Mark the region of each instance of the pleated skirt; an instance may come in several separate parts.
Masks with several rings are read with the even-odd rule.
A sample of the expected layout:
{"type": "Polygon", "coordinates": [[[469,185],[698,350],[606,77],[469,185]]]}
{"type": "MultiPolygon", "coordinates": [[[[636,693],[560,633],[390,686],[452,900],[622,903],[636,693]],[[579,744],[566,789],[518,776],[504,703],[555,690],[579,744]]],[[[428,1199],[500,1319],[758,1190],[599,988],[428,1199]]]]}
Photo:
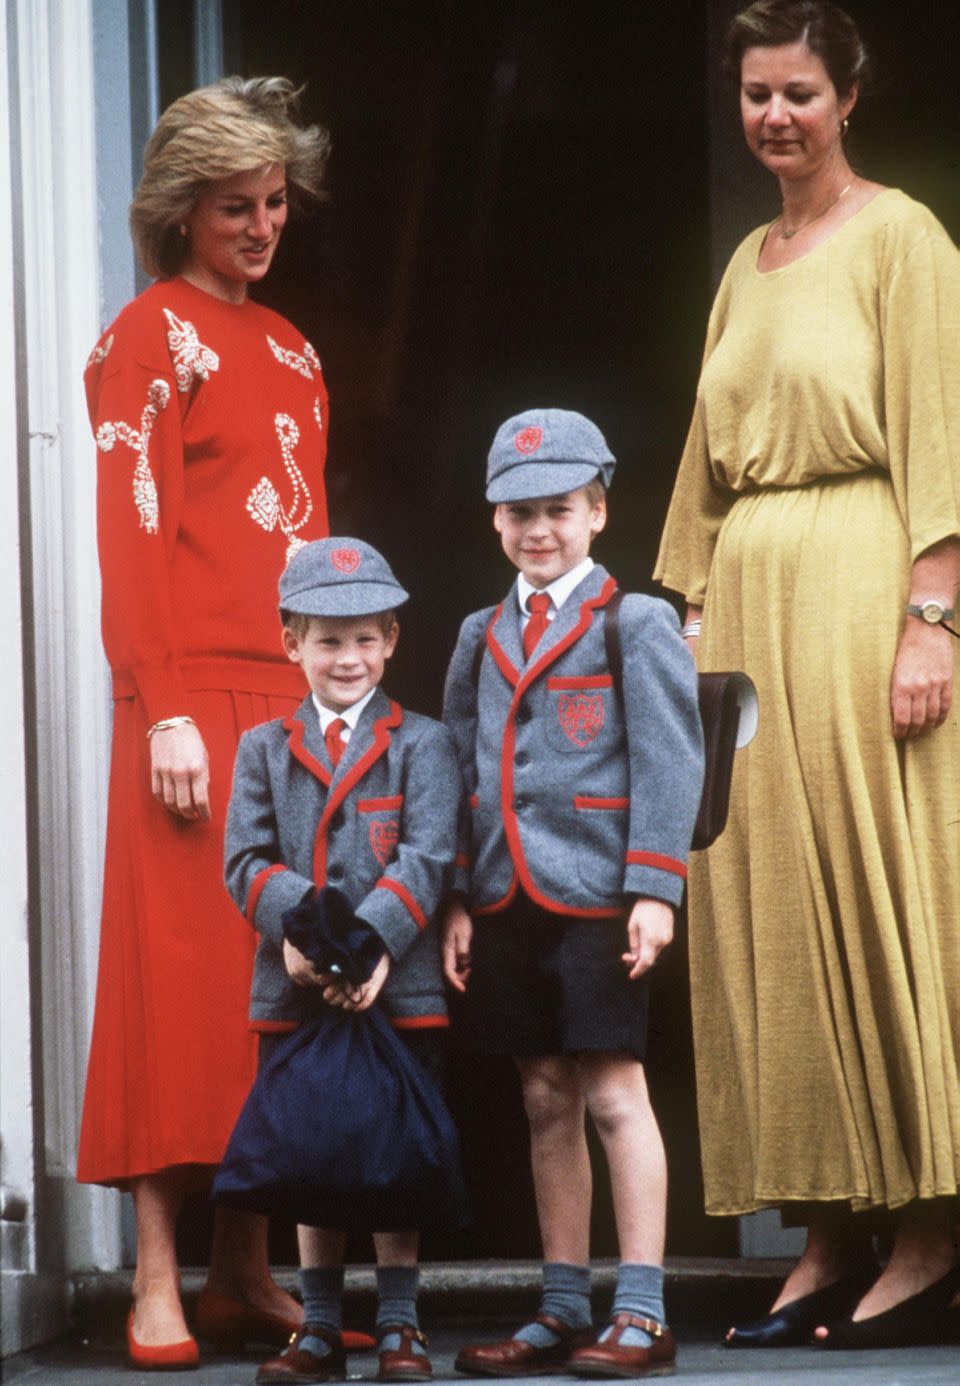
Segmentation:
{"type": "MultiPolygon", "coordinates": [[[[258,937],[233,904],[223,884],[223,833],[239,734],[256,723],[295,711],[301,697],[214,689],[190,692],[191,710],[207,746],[211,769],[211,821],[197,824],[171,815],[151,795],[144,709],[136,697],[121,697],[115,701],[98,980],[78,1156],[77,1179],[122,1187],[132,1178],[177,1166],[216,1166],[256,1072],[256,1038],[247,1023],[251,971],[258,937]]],[[[202,1185],[206,1172],[197,1169],[197,1184],[202,1185]]]]}
{"type": "Polygon", "coordinates": [[[725,1215],[811,1202],[845,1202],[855,1209],[896,1208],[914,1199],[957,1195],[960,1155],[960,669],[950,719],[939,729],[914,741],[896,742],[891,733],[890,680],[908,589],[910,556],[889,481],[878,473],[801,488],[759,491],[739,498],[724,524],[712,566],[698,659],[702,669],[746,669],[757,685],[760,702],[759,734],[737,757],[729,827],[710,851],[694,855],[690,876],[690,943],[698,1102],[708,1212],[725,1215]]]}

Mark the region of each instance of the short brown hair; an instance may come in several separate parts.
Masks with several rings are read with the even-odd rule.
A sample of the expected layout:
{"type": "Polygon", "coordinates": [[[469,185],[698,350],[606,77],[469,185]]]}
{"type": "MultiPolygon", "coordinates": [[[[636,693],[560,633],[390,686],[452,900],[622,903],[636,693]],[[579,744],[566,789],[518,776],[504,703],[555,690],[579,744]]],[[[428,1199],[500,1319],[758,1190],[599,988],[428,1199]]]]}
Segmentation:
{"type": "Polygon", "coordinates": [[[188,250],[186,239],[179,234],[179,226],[190,213],[204,187],[209,183],[277,163],[285,169],[288,198],[294,206],[300,198],[319,197],[331,139],[321,126],[300,127],[294,119],[301,90],[285,77],[242,78],[233,76],[193,91],[173,102],[162,114],[144,152],[144,172],[130,208],[131,233],[144,269],[154,278],[169,278],[179,272],[188,250]]]}
{"type": "Polygon", "coordinates": [[[769,47],[801,42],[822,61],[840,99],[847,96],[855,84],[862,84],[867,71],[867,54],[856,25],[848,13],[828,0],[756,0],[734,17],[727,34],[725,64],[738,79],[743,55],[750,47],[769,47]]]}
{"type": "MultiPolygon", "coordinates": [[[[326,618],[280,609],[280,618],[282,626],[290,630],[298,640],[304,639],[309,630],[311,621],[326,618]]],[[[388,637],[399,624],[396,609],[389,609],[382,612],[371,613],[371,617],[378,625],[384,637],[388,637]]]]}

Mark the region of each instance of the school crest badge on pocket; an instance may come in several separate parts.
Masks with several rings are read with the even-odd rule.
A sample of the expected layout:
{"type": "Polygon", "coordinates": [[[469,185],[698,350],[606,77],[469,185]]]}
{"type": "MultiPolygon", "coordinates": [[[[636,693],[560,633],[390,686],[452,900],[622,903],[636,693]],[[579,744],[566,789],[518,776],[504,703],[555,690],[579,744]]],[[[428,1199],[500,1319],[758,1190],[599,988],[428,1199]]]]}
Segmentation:
{"type": "Polygon", "coordinates": [[[571,742],[578,747],[584,747],[594,740],[604,725],[605,714],[603,693],[572,692],[574,693],[561,693],[558,699],[558,716],[562,729],[571,742]]]}
{"type": "Polygon", "coordinates": [[[371,849],[382,867],[386,867],[393,855],[399,838],[399,825],[394,819],[385,821],[375,819],[370,822],[369,829],[371,849]]]}

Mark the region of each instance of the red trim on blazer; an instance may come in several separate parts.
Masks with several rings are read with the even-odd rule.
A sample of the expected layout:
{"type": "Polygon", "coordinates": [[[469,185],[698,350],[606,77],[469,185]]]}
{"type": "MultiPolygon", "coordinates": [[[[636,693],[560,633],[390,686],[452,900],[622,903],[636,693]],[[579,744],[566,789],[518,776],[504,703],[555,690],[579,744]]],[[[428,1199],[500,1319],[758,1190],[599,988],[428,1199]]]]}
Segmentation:
{"type": "Polygon", "coordinates": [[[611,675],[598,674],[593,676],[549,677],[547,681],[547,690],[601,688],[612,687],[613,683],[611,675]]]}
{"type": "Polygon", "coordinates": [[[455,866],[465,869],[469,869],[470,865],[470,857],[465,853],[457,853],[455,859],[455,866]]]}
{"type": "Polygon", "coordinates": [[[275,863],[257,873],[252,882],[249,890],[246,903],[245,916],[250,924],[254,924],[256,908],[260,897],[270,877],[280,872],[289,870],[283,863],[275,863]]]}
{"type": "Polygon", "coordinates": [[[327,833],[319,829],[315,835],[312,865],[314,882],[318,889],[324,886],[326,882],[327,864],[327,833]]]}
{"type": "Polygon", "coordinates": [[[507,909],[516,896],[519,883],[516,871],[514,871],[511,879],[511,883],[506,894],[500,900],[489,905],[472,908],[469,913],[478,916],[484,916],[501,912],[507,909]]]}
{"type": "MultiPolygon", "coordinates": [[[[548,911],[583,918],[603,918],[620,917],[623,911],[621,906],[605,907],[577,907],[550,899],[538,889],[528,867],[520,838],[514,806],[514,756],[516,733],[515,721],[520,702],[528,688],[545,670],[582,637],[592,624],[596,611],[607,603],[617,589],[616,579],[609,577],[598,595],[581,603],[579,621],[562,639],[546,650],[533,666],[527,669],[516,684],[504,729],[501,758],[501,811],[505,834],[519,882],[531,900],[548,911]]],[[[505,908],[515,886],[515,882],[510,896],[492,909],[505,908]]],[[[491,630],[488,634],[488,643],[493,652],[494,643],[491,630]]],[[[492,912],[491,907],[485,907],[484,913],[492,912]]]]}
{"type": "Polygon", "coordinates": [[[310,752],[304,744],[305,724],[293,715],[284,720],[283,727],[288,734],[288,746],[291,754],[328,788],[332,778],[332,772],[310,752]]]}
{"type": "Polygon", "coordinates": [[[445,1015],[425,1015],[413,1017],[391,1017],[391,1025],[398,1030],[416,1030],[440,1028],[448,1028],[450,1024],[449,1018],[445,1015]]]}
{"type": "Polygon", "coordinates": [[[684,879],[687,877],[687,866],[682,862],[669,856],[657,853],[642,851],[626,851],[626,865],[648,865],[675,874],[684,879]]]}
{"type": "Polygon", "coordinates": [[[368,812],[391,811],[400,809],[404,802],[403,794],[390,797],[365,799],[358,801],[357,807],[358,811],[364,813],[368,812]]]}
{"type": "Polygon", "coordinates": [[[623,797],[594,797],[578,795],[574,797],[574,809],[579,810],[607,810],[628,809],[630,802],[629,798],[623,797]]]}
{"type": "Polygon", "coordinates": [[[375,883],[375,889],[381,888],[389,890],[397,896],[405,906],[419,929],[423,930],[426,926],[428,921],[426,916],[409,891],[400,881],[390,877],[383,877],[375,883]]]}
{"type": "Polygon", "coordinates": [[[471,794],[469,797],[469,804],[472,809],[477,809],[479,802],[479,798],[478,794],[471,794]]]}

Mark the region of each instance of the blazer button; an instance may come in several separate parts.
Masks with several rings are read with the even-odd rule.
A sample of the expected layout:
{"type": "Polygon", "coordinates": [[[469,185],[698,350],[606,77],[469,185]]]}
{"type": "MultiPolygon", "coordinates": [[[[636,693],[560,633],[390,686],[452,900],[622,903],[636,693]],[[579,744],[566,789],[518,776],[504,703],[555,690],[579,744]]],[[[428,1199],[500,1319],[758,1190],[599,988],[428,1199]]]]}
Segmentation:
{"type": "Polygon", "coordinates": [[[522,704],[518,709],[516,716],[517,723],[525,723],[529,721],[531,716],[531,711],[528,705],[522,704]]]}
{"type": "Polygon", "coordinates": [[[527,753],[523,751],[521,751],[515,754],[515,764],[520,767],[524,766],[528,763],[529,757],[527,753]]]}
{"type": "Polygon", "coordinates": [[[517,796],[514,801],[514,809],[519,812],[523,810],[527,807],[528,802],[526,798],[522,796],[517,796]]]}
{"type": "Polygon", "coordinates": [[[341,882],[344,876],[344,870],[339,866],[335,865],[330,867],[327,873],[327,882],[332,883],[341,882]]]}
{"type": "Polygon", "coordinates": [[[330,826],[335,829],[339,829],[343,826],[344,818],[343,808],[338,808],[331,817],[330,822],[330,826]]]}

